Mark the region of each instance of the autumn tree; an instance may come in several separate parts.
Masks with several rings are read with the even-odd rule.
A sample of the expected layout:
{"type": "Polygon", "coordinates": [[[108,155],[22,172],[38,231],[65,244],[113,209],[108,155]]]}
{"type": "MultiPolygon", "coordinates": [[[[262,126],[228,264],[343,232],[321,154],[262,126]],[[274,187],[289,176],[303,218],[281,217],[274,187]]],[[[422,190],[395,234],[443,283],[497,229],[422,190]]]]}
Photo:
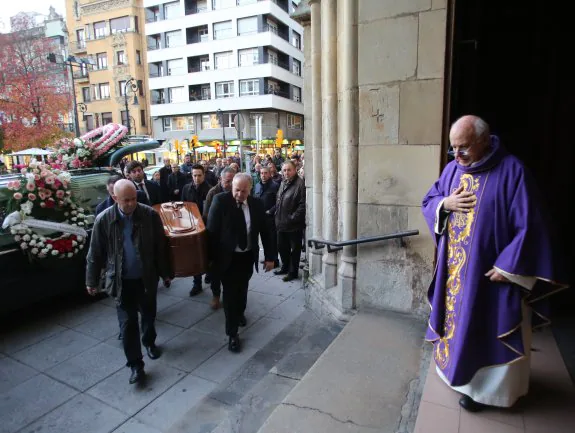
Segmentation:
{"type": "Polygon", "coordinates": [[[12,22],[12,33],[0,34],[0,120],[4,136],[4,151],[14,151],[34,147],[42,147],[52,143],[64,134],[61,124],[70,109],[71,99],[67,71],[64,66],[51,63],[47,60],[48,55],[56,50],[57,44],[52,40],[45,37],[42,27],[37,27],[32,18],[22,14],[12,22]]]}

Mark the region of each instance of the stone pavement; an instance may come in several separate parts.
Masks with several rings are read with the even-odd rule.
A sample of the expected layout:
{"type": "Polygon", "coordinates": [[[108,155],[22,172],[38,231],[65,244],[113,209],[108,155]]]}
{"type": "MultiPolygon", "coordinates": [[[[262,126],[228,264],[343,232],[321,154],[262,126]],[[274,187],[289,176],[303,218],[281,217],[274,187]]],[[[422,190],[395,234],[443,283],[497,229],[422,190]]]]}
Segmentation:
{"type": "Polygon", "coordinates": [[[0,433],[110,433],[161,433],[173,426],[191,432],[190,415],[195,428],[207,433],[217,428],[224,433],[227,425],[245,425],[244,431],[257,431],[273,407],[251,414],[249,402],[241,401],[249,392],[274,393],[278,404],[341,330],[341,326],[321,322],[304,307],[305,301],[301,281],[283,283],[278,277],[260,272],[254,275],[250,287],[247,312],[248,326],[241,331],[244,348],[241,354],[232,354],[227,349],[223,309],[213,313],[208,306],[212,294],[206,286],[203,294],[194,298],[187,297],[192,279],[176,279],[170,289],[161,289],[158,296],[158,343],[164,350],[163,356],[155,361],[145,358],[148,381],[144,387],[128,385],[129,371],[126,367],[121,342],[117,340],[118,326],[113,300],[107,298],[95,301],[86,299],[62,300],[46,304],[47,314],[31,309],[19,313],[19,317],[3,326],[0,335],[0,433]],[[282,370],[283,375],[268,376],[273,368],[282,370]],[[202,413],[193,415],[194,407],[202,413]]]}

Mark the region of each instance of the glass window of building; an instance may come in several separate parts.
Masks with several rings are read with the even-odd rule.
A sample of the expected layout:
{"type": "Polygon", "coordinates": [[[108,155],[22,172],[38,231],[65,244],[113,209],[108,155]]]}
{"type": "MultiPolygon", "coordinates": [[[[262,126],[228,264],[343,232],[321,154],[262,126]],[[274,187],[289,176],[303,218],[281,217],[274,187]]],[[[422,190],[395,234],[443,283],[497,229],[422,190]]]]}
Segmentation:
{"type": "Polygon", "coordinates": [[[235,128],[235,118],[236,114],[234,113],[224,113],[223,115],[223,119],[224,127],[229,128],[235,128]]]}
{"type": "Polygon", "coordinates": [[[91,101],[90,92],[90,88],[88,87],[83,87],[82,90],[83,102],[89,102],[91,101]]]}
{"type": "Polygon", "coordinates": [[[212,8],[215,10],[220,9],[224,9],[234,7],[237,5],[236,0],[212,0],[212,8]]]}
{"type": "Polygon", "coordinates": [[[105,53],[97,53],[96,55],[97,65],[97,69],[107,69],[108,65],[107,57],[107,53],[103,52],[105,53]]]}
{"type": "Polygon", "coordinates": [[[185,93],[185,87],[181,86],[183,87],[173,87],[168,89],[169,102],[171,103],[184,102],[188,100],[188,99],[185,93]]]}
{"type": "Polygon", "coordinates": [[[93,24],[94,28],[94,37],[97,39],[107,36],[107,32],[106,23],[105,21],[98,21],[100,22],[96,22],[93,24]]]}
{"type": "Polygon", "coordinates": [[[254,34],[258,32],[258,28],[257,17],[253,16],[254,17],[249,17],[238,19],[237,24],[238,36],[254,34]]]}
{"type": "Polygon", "coordinates": [[[121,96],[124,96],[125,94],[125,92],[126,80],[120,80],[122,81],[118,81],[118,86],[119,90],[118,94],[121,96]]]}
{"type": "Polygon", "coordinates": [[[180,2],[178,1],[174,1],[176,2],[172,2],[164,4],[164,17],[166,20],[176,18],[180,16],[180,2]]]}
{"type": "Polygon", "coordinates": [[[100,83],[99,86],[100,99],[109,99],[110,97],[110,87],[109,83],[100,83]]]}
{"type": "Polygon", "coordinates": [[[168,76],[177,75],[181,75],[185,73],[184,67],[184,63],[183,59],[174,59],[172,60],[168,60],[167,63],[167,74],[168,76]]]}
{"type": "Polygon", "coordinates": [[[117,64],[120,65],[125,65],[126,63],[126,58],[125,51],[122,50],[117,52],[117,64]]]}
{"type": "Polygon", "coordinates": [[[301,63],[299,60],[293,59],[292,66],[292,71],[295,75],[300,76],[301,76],[301,63]]]}
{"type": "Polygon", "coordinates": [[[130,28],[130,17],[128,16],[124,16],[122,17],[114,18],[110,20],[110,26],[112,34],[120,32],[127,32],[130,28]]]}
{"type": "Polygon", "coordinates": [[[110,112],[103,112],[102,114],[101,112],[102,125],[106,125],[113,122],[112,113],[110,112]]]}
{"type": "Polygon", "coordinates": [[[226,51],[228,52],[215,53],[214,56],[215,69],[225,69],[233,67],[232,60],[233,56],[233,52],[231,51],[226,51]]]}
{"type": "Polygon", "coordinates": [[[259,48],[250,48],[238,50],[238,57],[240,66],[250,66],[255,65],[259,63],[259,48]]]}
{"type": "Polygon", "coordinates": [[[213,24],[213,28],[214,40],[230,38],[233,37],[232,28],[232,21],[226,21],[213,24]]]}
{"type": "Polygon", "coordinates": [[[83,29],[78,29],[80,30],[76,30],[76,36],[77,44],[77,48],[85,48],[86,46],[85,34],[85,30],[83,29]]]}
{"type": "Polygon", "coordinates": [[[182,45],[181,30],[167,32],[165,32],[165,47],[167,48],[172,47],[176,47],[182,45]]]}
{"type": "Polygon", "coordinates": [[[298,86],[293,86],[293,92],[292,97],[293,95],[293,100],[297,102],[301,102],[301,88],[297,87],[298,86]]]}
{"type": "Polygon", "coordinates": [[[297,32],[293,30],[292,31],[292,45],[298,49],[301,49],[301,35],[297,32]]]}
{"type": "Polygon", "coordinates": [[[240,83],[240,97],[243,96],[249,96],[258,95],[260,94],[259,90],[259,86],[260,80],[258,79],[252,79],[248,80],[241,80],[240,83]]]}
{"type": "Polygon", "coordinates": [[[163,120],[163,130],[166,131],[171,131],[172,127],[171,121],[171,117],[164,117],[163,120]]]}
{"type": "Polygon", "coordinates": [[[144,110],[140,110],[140,120],[141,126],[146,126],[146,111],[144,110]]]}
{"type": "Polygon", "coordinates": [[[233,97],[235,96],[234,91],[234,82],[232,81],[226,81],[228,82],[224,82],[216,83],[216,99],[233,97]]]}
{"type": "Polygon", "coordinates": [[[136,63],[137,65],[141,65],[142,63],[141,55],[141,51],[140,50],[136,50],[136,63]]]}
{"type": "Polygon", "coordinates": [[[302,116],[290,114],[288,114],[287,117],[288,128],[291,129],[302,129],[302,116]]]}

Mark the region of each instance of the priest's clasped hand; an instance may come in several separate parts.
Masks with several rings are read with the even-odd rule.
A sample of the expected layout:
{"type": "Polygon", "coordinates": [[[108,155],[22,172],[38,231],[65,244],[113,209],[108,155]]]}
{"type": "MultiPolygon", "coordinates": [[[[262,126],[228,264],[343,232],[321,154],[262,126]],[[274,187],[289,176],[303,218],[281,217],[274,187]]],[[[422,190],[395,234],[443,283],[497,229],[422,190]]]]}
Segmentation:
{"type": "Polygon", "coordinates": [[[470,211],[476,204],[476,196],[472,192],[464,191],[464,187],[460,185],[460,187],[444,200],[443,205],[444,209],[451,212],[462,212],[466,213],[470,211]]]}

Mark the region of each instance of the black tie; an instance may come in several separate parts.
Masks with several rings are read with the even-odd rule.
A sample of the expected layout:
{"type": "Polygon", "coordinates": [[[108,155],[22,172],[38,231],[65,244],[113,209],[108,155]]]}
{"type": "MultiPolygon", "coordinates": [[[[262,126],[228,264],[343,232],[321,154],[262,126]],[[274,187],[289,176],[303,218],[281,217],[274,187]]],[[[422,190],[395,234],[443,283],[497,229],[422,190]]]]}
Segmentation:
{"type": "Polygon", "coordinates": [[[238,203],[238,245],[239,249],[244,250],[247,248],[247,227],[244,213],[242,203],[238,203]]]}
{"type": "Polygon", "coordinates": [[[144,187],[142,183],[140,183],[139,185],[138,183],[138,188],[140,191],[144,191],[144,187]]]}

